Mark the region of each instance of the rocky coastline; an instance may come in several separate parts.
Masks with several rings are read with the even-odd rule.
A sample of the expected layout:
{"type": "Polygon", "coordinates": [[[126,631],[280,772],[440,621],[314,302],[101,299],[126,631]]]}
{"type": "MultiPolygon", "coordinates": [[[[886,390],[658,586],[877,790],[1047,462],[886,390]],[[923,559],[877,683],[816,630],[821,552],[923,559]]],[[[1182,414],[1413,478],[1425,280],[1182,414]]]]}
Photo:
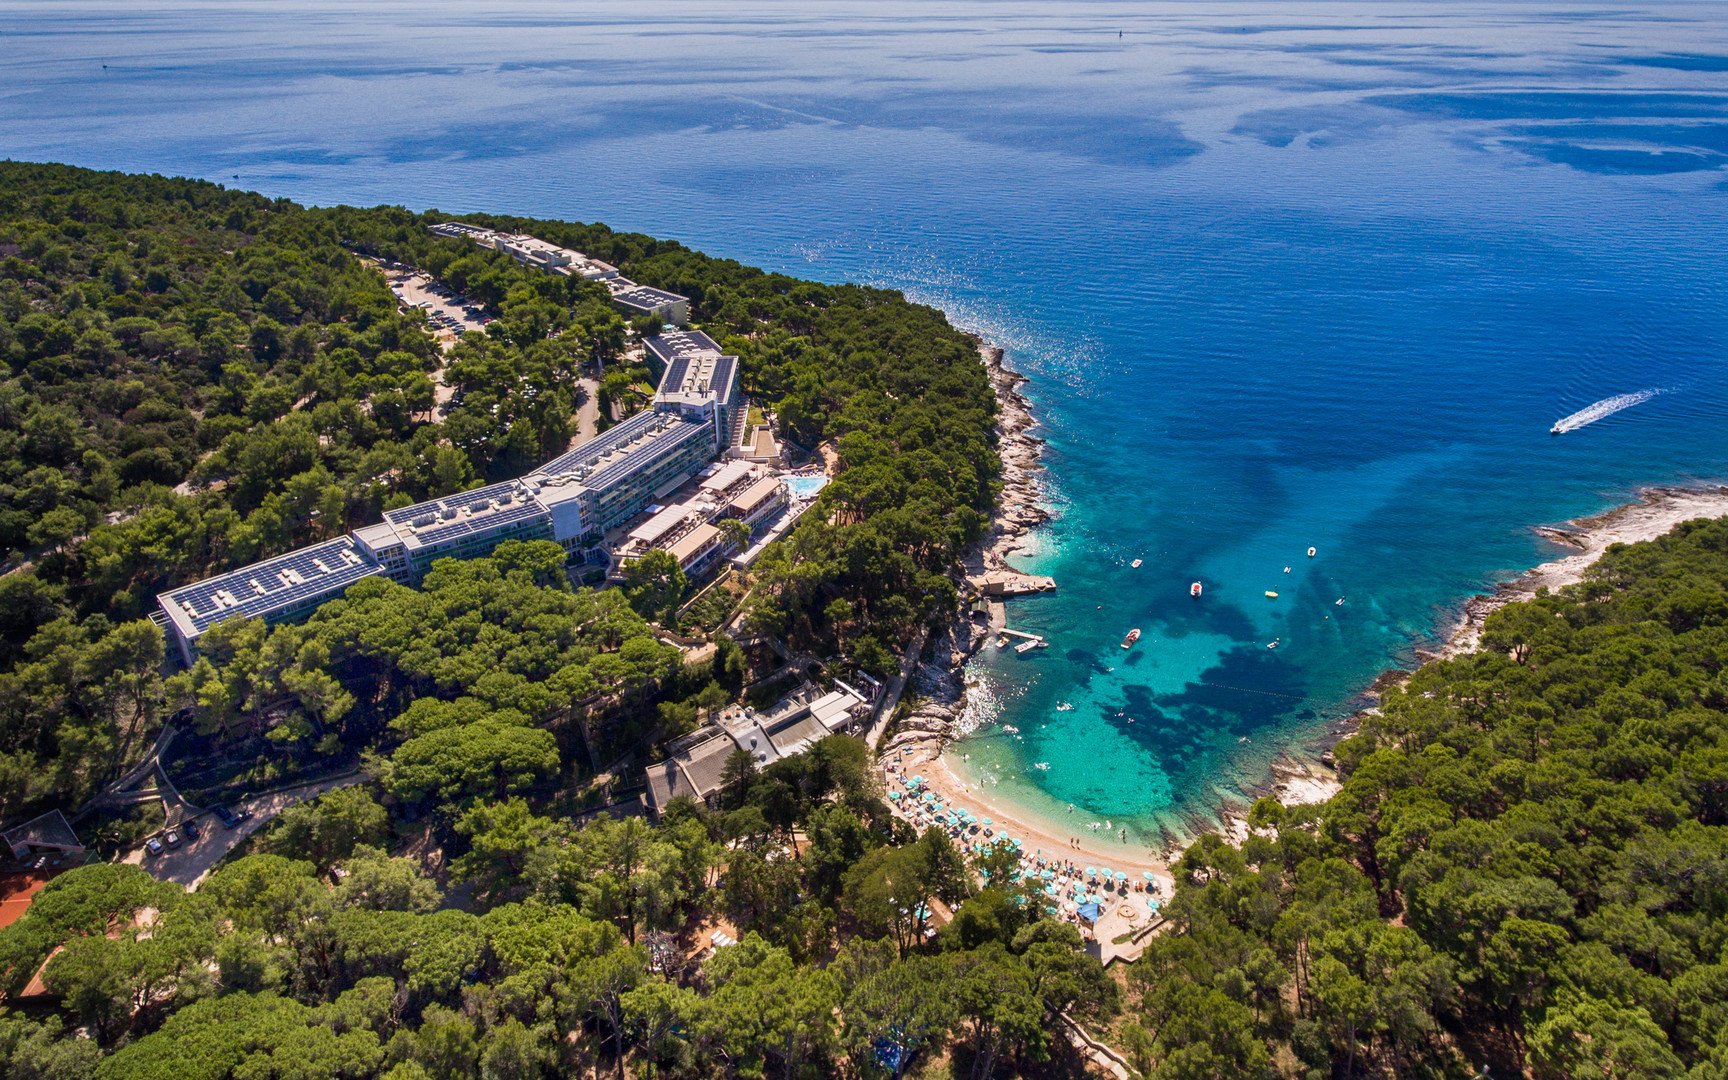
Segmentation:
{"type": "MultiPolygon", "coordinates": [[[[1508,604],[1532,598],[1543,590],[1552,591],[1582,580],[1591,565],[1613,544],[1642,542],[1660,537],[1684,521],[1728,515],[1728,485],[1711,484],[1694,486],[1656,486],[1639,489],[1634,500],[1590,516],[1575,519],[1558,526],[1538,526],[1533,531],[1552,544],[1571,549],[1573,553],[1542,564],[1496,587],[1493,592],[1468,598],[1457,615],[1438,650],[1417,652],[1424,662],[1466,654],[1478,648],[1486,617],[1508,604]]],[[[1401,681],[1409,672],[1387,672],[1394,681],[1401,681]]]]}
{"type": "MultiPolygon", "coordinates": [[[[1713,484],[1694,486],[1655,486],[1639,489],[1632,501],[1558,525],[1534,526],[1532,532],[1571,553],[1529,569],[1483,593],[1468,597],[1438,635],[1439,648],[1415,650],[1422,665],[1463,655],[1479,649],[1486,619],[1499,608],[1577,583],[1608,548],[1614,544],[1643,542],[1662,536],[1681,523],[1693,519],[1728,516],[1728,486],[1713,484]]],[[[1385,670],[1364,692],[1365,707],[1330,726],[1325,734],[1302,751],[1283,755],[1273,763],[1272,778],[1250,795],[1274,794],[1287,804],[1321,801],[1337,789],[1340,780],[1331,772],[1330,748],[1356,730],[1362,717],[1372,713],[1386,690],[1405,684],[1415,671],[1403,667],[1385,670]]],[[[1240,836],[1244,828],[1238,808],[1225,807],[1220,816],[1228,834],[1240,836]]]]}
{"type": "MultiPolygon", "coordinates": [[[[967,712],[966,663],[993,636],[990,621],[979,618],[974,606],[982,597],[975,582],[995,573],[1019,574],[1008,558],[1022,549],[1026,534],[1051,519],[1044,503],[1042,440],[1033,433],[1037,423],[1021,390],[1028,378],[1006,367],[1002,349],[980,339],[977,345],[999,403],[997,432],[1003,487],[990,532],[965,560],[960,604],[952,620],[935,632],[912,678],[913,706],[890,730],[880,749],[883,758],[938,766],[944,746],[969,732],[977,721],[967,712]]],[[[1501,607],[1577,581],[1610,545],[1654,539],[1685,520],[1728,515],[1728,485],[1640,489],[1634,501],[1558,526],[1535,527],[1536,534],[1573,552],[1536,567],[1465,601],[1439,638],[1445,643],[1438,649],[1418,649],[1416,655],[1424,663],[1467,653],[1479,647],[1484,620],[1501,607]]],[[[1254,797],[1271,794],[1287,804],[1322,802],[1341,786],[1330,759],[1330,748],[1356,730],[1360,717],[1372,712],[1384,691],[1407,680],[1413,671],[1396,667],[1383,673],[1363,694],[1364,707],[1346,719],[1335,721],[1314,743],[1275,758],[1266,782],[1244,793],[1248,800],[1220,805],[1213,823],[1191,822],[1195,832],[1211,827],[1238,838],[1246,832],[1244,813],[1254,797]]],[[[1166,857],[1181,844],[1167,837],[1166,857]]]]}
{"type": "Polygon", "coordinates": [[[1019,549],[1026,534],[1051,518],[1043,503],[1042,439],[1032,433],[1037,423],[1020,388],[1029,380],[1006,366],[1003,349],[977,337],[978,351],[998,400],[997,448],[1002,464],[1002,489],[989,533],[963,560],[964,579],[961,583],[961,602],[952,620],[932,634],[925,658],[914,672],[911,686],[917,696],[914,707],[895,725],[881,749],[885,755],[911,749],[935,757],[944,744],[967,732],[965,664],[989,638],[989,625],[975,617],[973,605],[982,597],[974,582],[992,573],[1019,573],[1007,561],[1019,549]]]}

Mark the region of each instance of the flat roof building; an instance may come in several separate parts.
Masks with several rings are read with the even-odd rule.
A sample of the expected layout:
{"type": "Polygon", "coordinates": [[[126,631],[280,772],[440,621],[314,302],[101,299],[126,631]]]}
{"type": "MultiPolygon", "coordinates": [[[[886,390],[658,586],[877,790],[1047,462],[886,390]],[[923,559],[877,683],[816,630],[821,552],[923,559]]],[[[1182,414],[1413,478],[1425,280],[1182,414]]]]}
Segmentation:
{"type": "Polygon", "coordinates": [[[733,460],[721,465],[701,481],[700,487],[703,491],[717,496],[734,493],[747,485],[754,475],[754,467],[749,461],[733,460]]]}
{"type": "Polygon", "coordinates": [[[352,536],[344,536],[251,565],[159,595],[159,605],[168,618],[170,632],[187,666],[194,661],[196,641],[214,624],[235,617],[259,617],[270,623],[289,621],[305,615],[358,580],[385,572],[378,562],[363,551],[352,536]]]}
{"type": "Polygon", "coordinates": [[[619,276],[606,281],[613,302],[618,306],[636,315],[651,315],[678,326],[684,326],[689,320],[689,298],[674,293],[639,284],[619,276]]]}
{"type": "Polygon", "coordinates": [[[687,575],[694,576],[700,573],[718,557],[724,545],[721,532],[714,526],[705,522],[696,526],[666,549],[670,553],[687,575]]]}
{"type": "Polygon", "coordinates": [[[725,516],[738,519],[752,525],[789,502],[789,494],[785,483],[778,478],[770,476],[759,479],[730,500],[722,511],[725,516]]]}
{"type": "Polygon", "coordinates": [[[0,836],[16,861],[25,862],[43,855],[78,858],[84,854],[85,848],[61,810],[55,809],[7,830],[0,836]]]}
{"type": "MultiPolygon", "coordinates": [[[[722,353],[710,336],[693,330],[650,337],[645,347],[663,371],[652,407],[519,478],[385,512],[384,520],[337,539],[295,551],[158,595],[161,619],[186,665],[195,661],[197,640],[214,624],[232,617],[258,617],[273,623],[301,618],[363,577],[381,575],[402,584],[418,584],[437,559],[483,557],[504,541],[548,539],[558,542],[573,556],[595,547],[649,504],[671,493],[730,445],[741,406],[738,357],[722,353]]],[[[551,271],[601,276],[616,300],[681,324],[688,315],[688,300],[617,277],[615,268],[527,235],[450,222],[430,227],[436,235],[466,239],[551,271]]],[[[689,533],[671,532],[650,546],[678,546],[681,562],[699,573],[724,545],[704,531],[695,543],[689,533]]],[[[725,466],[717,474],[727,477],[713,493],[735,494],[747,474],[725,466]]],[[[708,518],[721,501],[716,497],[706,511],[708,518]]]]}
{"type": "Polygon", "coordinates": [[[457,222],[448,222],[430,227],[429,231],[442,236],[468,239],[478,245],[509,254],[519,262],[551,272],[593,280],[605,280],[619,276],[617,268],[579,252],[556,245],[528,234],[513,234],[457,222]]]}
{"type": "Polygon", "coordinates": [[[826,737],[852,728],[870,704],[864,695],[838,681],[835,690],[825,693],[807,683],[764,712],[734,707],[722,715],[720,722],[672,744],[670,758],[645,769],[648,809],[658,819],[672,799],[682,796],[709,803],[720,792],[726,760],[741,749],[759,766],[801,753],[826,737]]]}

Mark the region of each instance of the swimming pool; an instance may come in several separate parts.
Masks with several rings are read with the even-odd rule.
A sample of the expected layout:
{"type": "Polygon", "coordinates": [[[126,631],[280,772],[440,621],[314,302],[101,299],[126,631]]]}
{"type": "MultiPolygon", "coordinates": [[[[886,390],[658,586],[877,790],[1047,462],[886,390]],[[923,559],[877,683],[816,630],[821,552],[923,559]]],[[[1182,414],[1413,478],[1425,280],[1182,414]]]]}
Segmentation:
{"type": "Polygon", "coordinates": [[[814,498],[828,482],[829,478],[822,475],[809,475],[787,476],[785,481],[794,498],[801,500],[809,500],[814,498]]]}

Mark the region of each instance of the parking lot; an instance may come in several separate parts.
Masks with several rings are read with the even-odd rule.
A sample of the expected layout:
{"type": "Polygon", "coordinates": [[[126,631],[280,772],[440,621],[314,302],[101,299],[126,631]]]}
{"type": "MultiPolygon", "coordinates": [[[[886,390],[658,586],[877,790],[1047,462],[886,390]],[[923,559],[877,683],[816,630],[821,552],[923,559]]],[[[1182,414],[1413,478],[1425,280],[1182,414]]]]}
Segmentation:
{"type": "Polygon", "coordinates": [[[481,330],[491,320],[478,305],[419,271],[406,271],[389,274],[390,287],[405,307],[419,309],[425,312],[435,331],[447,347],[465,333],[481,330]]]}
{"type": "MultiPolygon", "coordinates": [[[[404,308],[416,308],[425,312],[433,330],[443,349],[448,350],[463,334],[482,330],[492,319],[476,304],[420,271],[402,269],[385,271],[388,283],[404,308]]],[[[435,394],[435,407],[441,411],[449,404],[455,392],[443,380],[443,369],[442,365],[434,374],[435,394]]]]}
{"type": "Polygon", "coordinates": [[[176,829],[180,842],[172,847],[165,845],[159,855],[142,846],[126,854],[122,862],[143,866],[156,878],[195,887],[216,863],[243,840],[275,817],[288,806],[315,798],[331,790],[360,782],[364,778],[358,771],[279,791],[237,799],[230,808],[246,816],[232,827],[226,827],[213,812],[203,812],[191,819],[198,832],[196,837],[187,836],[184,821],[176,829]]]}

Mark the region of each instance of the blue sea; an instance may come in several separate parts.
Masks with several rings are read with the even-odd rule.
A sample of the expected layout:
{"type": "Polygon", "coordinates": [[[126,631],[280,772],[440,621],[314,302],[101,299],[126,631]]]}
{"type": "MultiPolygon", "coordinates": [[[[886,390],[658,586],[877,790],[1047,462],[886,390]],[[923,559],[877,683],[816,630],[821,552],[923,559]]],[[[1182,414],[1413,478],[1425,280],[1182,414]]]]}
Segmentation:
{"type": "Polygon", "coordinates": [[[1049,636],[1052,648],[1023,656],[991,649],[972,666],[986,728],[962,746],[965,768],[1038,812],[1108,818],[1147,844],[1264,781],[1271,756],[1325,733],[1383,668],[1410,662],[1466,596],[1552,555],[1528,529],[1623,502],[1639,485],[1728,478],[1728,6],[1711,3],[758,3],[137,3],[13,1],[1,13],[0,155],[206,177],[312,203],[382,203],[606,221],[791,274],[898,287],[1006,346],[1042,421],[1053,521],[1024,562],[1061,588],[1011,608],[1012,625],[1049,636]],[[1595,400],[1650,388],[1663,394],[1560,438],[1549,425],[1595,400]],[[1146,634],[1131,653],[1117,644],[1134,625],[1146,634]]]}

